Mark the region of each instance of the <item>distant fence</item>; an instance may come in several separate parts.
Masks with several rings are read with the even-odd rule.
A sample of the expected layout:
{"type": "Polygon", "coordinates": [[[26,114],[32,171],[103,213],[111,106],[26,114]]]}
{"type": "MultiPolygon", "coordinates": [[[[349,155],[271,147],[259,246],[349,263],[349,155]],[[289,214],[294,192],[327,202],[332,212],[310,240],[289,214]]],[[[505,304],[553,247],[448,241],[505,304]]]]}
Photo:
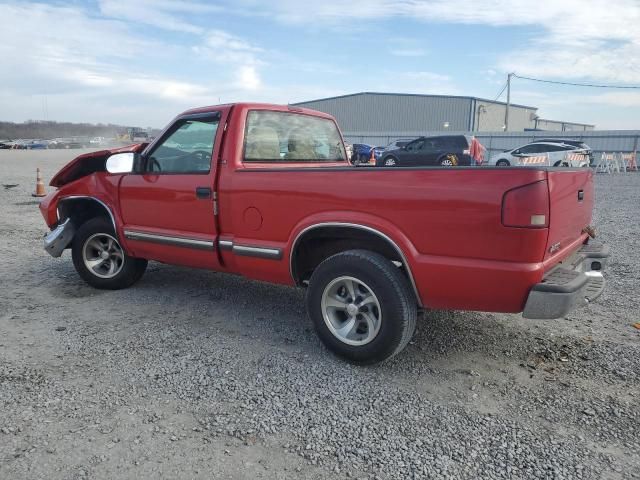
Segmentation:
{"type": "Polygon", "coordinates": [[[498,132],[392,132],[386,133],[344,132],[345,140],[350,143],[362,143],[374,146],[384,146],[398,139],[409,139],[421,136],[458,134],[473,135],[480,141],[487,150],[488,156],[507,150],[513,149],[535,140],[543,138],[563,138],[583,141],[592,148],[595,157],[604,152],[636,152],[640,147],[640,130],[597,130],[595,131],[564,132],[554,131],[498,132]]]}

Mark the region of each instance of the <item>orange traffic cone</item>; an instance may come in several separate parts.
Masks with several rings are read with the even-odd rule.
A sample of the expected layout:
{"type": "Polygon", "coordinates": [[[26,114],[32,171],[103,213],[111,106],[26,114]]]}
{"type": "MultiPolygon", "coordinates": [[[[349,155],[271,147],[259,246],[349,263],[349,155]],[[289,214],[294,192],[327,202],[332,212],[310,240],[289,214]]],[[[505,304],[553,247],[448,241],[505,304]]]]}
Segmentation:
{"type": "Polygon", "coordinates": [[[46,196],[45,188],[44,183],[41,177],[40,170],[41,169],[37,168],[36,190],[32,195],[32,196],[37,197],[42,197],[46,196]]]}
{"type": "Polygon", "coordinates": [[[372,148],[371,151],[369,160],[369,164],[375,165],[376,161],[375,157],[374,148],[372,148]]]}

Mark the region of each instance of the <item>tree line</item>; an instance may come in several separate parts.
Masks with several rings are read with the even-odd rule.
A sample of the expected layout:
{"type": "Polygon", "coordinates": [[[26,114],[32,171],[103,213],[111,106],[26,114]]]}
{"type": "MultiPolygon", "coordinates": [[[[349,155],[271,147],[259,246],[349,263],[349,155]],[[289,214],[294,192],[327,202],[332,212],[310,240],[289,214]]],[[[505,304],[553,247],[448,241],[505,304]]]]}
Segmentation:
{"type": "MultiPolygon", "coordinates": [[[[63,137],[114,137],[118,134],[126,133],[127,129],[132,127],[113,124],[103,124],[79,123],[29,120],[23,123],[5,122],[0,121],[0,139],[49,139],[63,137]]],[[[148,132],[153,135],[153,129],[147,129],[148,132]]]]}

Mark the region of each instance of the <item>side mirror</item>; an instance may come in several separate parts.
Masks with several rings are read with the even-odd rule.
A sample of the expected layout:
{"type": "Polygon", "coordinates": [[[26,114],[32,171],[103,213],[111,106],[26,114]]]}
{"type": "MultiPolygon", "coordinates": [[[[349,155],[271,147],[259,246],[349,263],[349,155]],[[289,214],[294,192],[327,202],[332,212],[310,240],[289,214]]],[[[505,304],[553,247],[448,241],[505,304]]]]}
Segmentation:
{"type": "Polygon", "coordinates": [[[107,172],[113,174],[130,173],[133,171],[136,153],[130,152],[127,153],[120,153],[112,155],[107,159],[106,164],[106,168],[107,172]]]}

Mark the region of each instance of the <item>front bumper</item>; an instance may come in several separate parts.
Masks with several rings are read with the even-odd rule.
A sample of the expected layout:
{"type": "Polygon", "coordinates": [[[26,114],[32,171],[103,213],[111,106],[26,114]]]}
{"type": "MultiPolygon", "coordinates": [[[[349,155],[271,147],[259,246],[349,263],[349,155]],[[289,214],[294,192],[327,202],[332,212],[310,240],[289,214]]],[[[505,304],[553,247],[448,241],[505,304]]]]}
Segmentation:
{"type": "Polygon", "coordinates": [[[45,251],[54,257],[60,257],[65,248],[69,245],[72,240],[75,233],[75,227],[69,218],[61,223],[44,237],[44,247],[45,251]]]}
{"type": "Polygon", "coordinates": [[[553,319],[563,317],[576,307],[584,305],[594,300],[603,292],[605,285],[605,280],[602,273],[609,255],[609,248],[603,244],[593,242],[584,245],[570,258],[545,274],[542,282],[534,285],[529,294],[523,313],[523,318],[536,319],[553,319]]]}

